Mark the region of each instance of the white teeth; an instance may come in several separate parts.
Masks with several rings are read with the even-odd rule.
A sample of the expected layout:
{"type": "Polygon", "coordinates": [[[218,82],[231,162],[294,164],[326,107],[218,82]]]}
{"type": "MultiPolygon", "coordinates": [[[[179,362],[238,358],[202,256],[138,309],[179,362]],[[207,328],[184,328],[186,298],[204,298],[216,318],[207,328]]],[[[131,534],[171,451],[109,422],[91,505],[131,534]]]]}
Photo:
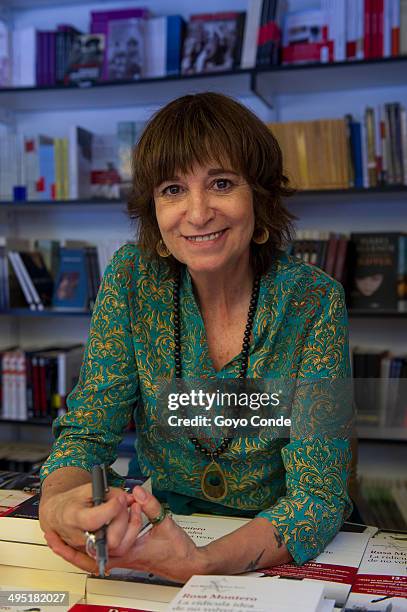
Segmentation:
{"type": "Polygon", "coordinates": [[[213,240],[220,236],[223,232],[224,231],[220,231],[202,236],[193,236],[187,237],[188,240],[196,242],[213,240]]]}

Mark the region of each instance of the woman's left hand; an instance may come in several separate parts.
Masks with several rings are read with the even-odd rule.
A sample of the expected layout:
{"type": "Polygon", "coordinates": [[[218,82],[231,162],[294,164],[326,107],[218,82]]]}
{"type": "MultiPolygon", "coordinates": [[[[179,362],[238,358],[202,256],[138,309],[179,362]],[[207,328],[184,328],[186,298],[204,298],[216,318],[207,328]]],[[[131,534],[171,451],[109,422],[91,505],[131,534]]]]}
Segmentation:
{"type": "MultiPolygon", "coordinates": [[[[197,547],[185,531],[174,522],[170,516],[166,516],[161,523],[152,527],[145,535],[139,535],[142,526],[141,511],[151,520],[160,515],[161,505],[155,497],[140,487],[135,487],[133,491],[134,503],[130,506],[128,529],[121,541],[109,543],[109,560],[107,566],[108,570],[114,567],[129,568],[136,570],[153,573],[176,581],[185,582],[194,574],[204,574],[205,560],[204,549],[197,547]]],[[[54,552],[69,562],[88,572],[95,572],[95,561],[86,554],[71,547],[61,540],[55,532],[47,532],[45,536],[48,544],[54,552]]]]}

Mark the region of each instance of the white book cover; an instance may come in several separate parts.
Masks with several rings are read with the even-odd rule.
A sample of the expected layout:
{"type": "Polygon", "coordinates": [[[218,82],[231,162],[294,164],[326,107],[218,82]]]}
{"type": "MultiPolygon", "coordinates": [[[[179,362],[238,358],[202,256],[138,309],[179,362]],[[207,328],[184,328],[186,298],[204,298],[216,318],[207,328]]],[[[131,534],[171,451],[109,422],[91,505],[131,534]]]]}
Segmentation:
{"type": "Polygon", "coordinates": [[[145,58],[143,72],[143,76],[148,78],[155,77],[164,77],[167,73],[167,17],[163,16],[148,19],[145,23],[145,58]]]}
{"type": "Polygon", "coordinates": [[[356,59],[364,59],[364,31],[365,27],[364,18],[364,0],[355,0],[357,8],[357,42],[356,59]]]}
{"type": "Polygon", "coordinates": [[[265,570],[260,570],[255,573],[264,576],[280,576],[284,578],[302,579],[306,581],[323,581],[325,596],[335,600],[337,604],[344,604],[349,593],[368,542],[371,537],[378,529],[367,527],[363,532],[356,532],[340,531],[326,547],[324,551],[313,560],[299,566],[292,563],[273,567],[265,570]]]}
{"type": "Polygon", "coordinates": [[[0,19],[0,87],[9,87],[11,84],[11,71],[12,65],[11,42],[11,33],[8,27],[6,22],[2,19],[0,19]]]}
{"type": "Polygon", "coordinates": [[[35,27],[26,27],[13,31],[13,53],[15,57],[13,64],[17,73],[13,77],[13,85],[17,87],[36,87],[36,39],[37,33],[35,27]]]}
{"type": "Polygon", "coordinates": [[[407,534],[387,533],[382,532],[373,538],[368,544],[345,608],[345,612],[365,610],[369,612],[377,610],[381,612],[407,612],[407,534]]]}
{"type": "Polygon", "coordinates": [[[241,59],[241,68],[246,69],[253,68],[256,64],[258,35],[260,24],[263,0],[249,0],[247,9],[244,32],[241,59]]]}
{"type": "Polygon", "coordinates": [[[253,612],[289,612],[297,610],[300,602],[301,612],[320,612],[323,599],[323,590],[322,585],[284,580],[261,580],[254,578],[235,576],[194,576],[190,579],[176,596],[168,608],[168,612],[199,612],[203,609],[209,612],[221,612],[226,609],[238,609],[253,612]]]}
{"type": "Polygon", "coordinates": [[[93,134],[89,131],[83,128],[76,126],[71,126],[69,137],[69,196],[71,200],[86,199],[90,199],[92,194],[91,187],[92,153],[92,144],[93,134]]]}

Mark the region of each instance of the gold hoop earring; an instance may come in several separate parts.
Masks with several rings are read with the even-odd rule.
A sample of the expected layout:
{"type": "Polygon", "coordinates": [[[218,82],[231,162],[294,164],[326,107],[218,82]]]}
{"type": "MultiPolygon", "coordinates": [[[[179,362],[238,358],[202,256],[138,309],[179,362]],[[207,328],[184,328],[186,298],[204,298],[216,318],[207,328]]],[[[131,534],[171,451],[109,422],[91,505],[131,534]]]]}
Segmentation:
{"type": "Polygon", "coordinates": [[[156,249],[156,250],[159,256],[163,258],[166,258],[170,256],[171,254],[170,252],[164,243],[162,239],[161,239],[157,242],[156,249]]]}
{"type": "Polygon", "coordinates": [[[253,242],[260,245],[266,243],[269,239],[270,234],[268,229],[265,227],[260,227],[255,230],[255,231],[252,238],[253,242]]]}

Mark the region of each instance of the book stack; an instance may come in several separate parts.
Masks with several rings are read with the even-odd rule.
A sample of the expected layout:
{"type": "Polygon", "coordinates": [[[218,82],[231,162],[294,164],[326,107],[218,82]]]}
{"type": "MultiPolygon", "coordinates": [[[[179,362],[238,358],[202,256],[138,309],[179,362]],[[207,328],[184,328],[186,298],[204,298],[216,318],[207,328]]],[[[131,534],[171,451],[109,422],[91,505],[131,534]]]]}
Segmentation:
{"type": "Polygon", "coordinates": [[[33,136],[25,135],[21,137],[6,130],[0,140],[0,199],[7,201],[19,200],[38,201],[92,199],[117,199],[127,193],[131,177],[131,165],[132,151],[144,128],[145,122],[126,121],[117,123],[115,134],[95,134],[88,130],[79,126],[71,126],[68,137],[56,138],[42,134],[33,136]],[[24,187],[25,198],[21,194],[24,187]]]}
{"type": "Polygon", "coordinates": [[[357,409],[356,413],[357,423],[361,426],[380,428],[394,428],[398,430],[405,430],[407,436],[407,358],[403,356],[396,356],[381,348],[372,348],[354,347],[352,359],[353,363],[354,389],[354,398],[357,409]]]}
{"type": "Polygon", "coordinates": [[[86,574],[57,556],[48,547],[39,526],[38,513],[39,495],[24,494],[18,490],[0,491],[0,502],[2,499],[14,505],[5,511],[0,512],[0,591],[35,591],[45,590],[57,592],[68,591],[69,599],[62,602],[60,607],[54,607],[62,612],[83,598],[86,591],[86,574]],[[20,500],[17,506],[13,504],[16,500],[20,500]],[[21,501],[22,494],[26,500],[21,501]]]}
{"type": "Polygon", "coordinates": [[[65,412],[66,408],[66,397],[75,385],[78,379],[84,348],[81,344],[71,346],[47,348],[40,350],[24,350],[20,348],[10,350],[0,351],[0,362],[1,374],[0,379],[1,403],[0,418],[6,420],[33,421],[51,423],[53,419],[65,412]]]}
{"type": "Polygon", "coordinates": [[[333,0],[322,0],[311,8],[288,13],[285,18],[283,33],[282,64],[287,64],[343,62],[348,61],[392,57],[405,54],[407,49],[407,9],[405,0],[344,0],[340,2],[333,0]]]}
{"type": "Polygon", "coordinates": [[[342,284],[346,286],[348,270],[349,237],[343,234],[316,230],[298,230],[296,236],[296,240],[290,244],[287,252],[307,263],[317,266],[342,284]]]}
{"type": "Polygon", "coordinates": [[[368,527],[361,525],[345,523],[341,530],[327,546],[324,551],[313,560],[300,566],[291,563],[277,566],[264,570],[260,570],[256,573],[261,576],[275,576],[305,581],[323,581],[325,597],[335,601],[335,605],[340,606],[344,605],[351,589],[369,539],[378,531],[375,527],[368,527]]]}
{"type": "Polygon", "coordinates": [[[96,246],[82,241],[62,241],[41,239],[32,244],[30,240],[0,237],[0,312],[15,308],[28,308],[33,311],[43,311],[48,308],[58,311],[71,312],[89,312],[93,308],[98,292],[101,279],[108,263],[113,254],[125,241],[121,240],[100,241],[96,246]]]}
{"type": "Polygon", "coordinates": [[[267,124],[281,146],[286,166],[286,171],[293,185],[297,188],[305,190],[346,189],[351,187],[365,188],[389,185],[407,185],[407,117],[405,107],[398,103],[383,104],[376,108],[369,107],[364,111],[363,121],[359,121],[349,114],[343,119],[276,123],[267,124]]]}
{"type": "Polygon", "coordinates": [[[372,538],[367,547],[360,566],[349,597],[345,607],[345,612],[360,610],[376,610],[402,612],[407,611],[407,533],[391,533],[381,532],[372,538]]]}

